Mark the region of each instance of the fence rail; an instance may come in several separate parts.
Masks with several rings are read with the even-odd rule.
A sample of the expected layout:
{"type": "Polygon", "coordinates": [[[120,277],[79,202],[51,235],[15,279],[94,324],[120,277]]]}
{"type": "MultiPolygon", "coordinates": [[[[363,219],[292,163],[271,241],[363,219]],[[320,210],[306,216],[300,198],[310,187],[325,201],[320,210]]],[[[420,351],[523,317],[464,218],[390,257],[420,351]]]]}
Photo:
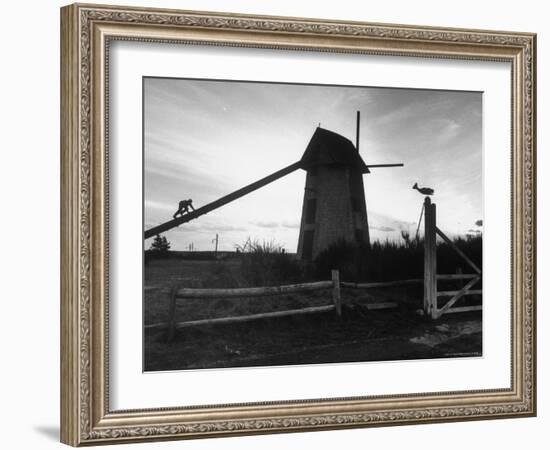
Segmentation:
{"type": "Polygon", "coordinates": [[[406,280],[401,280],[384,282],[362,283],[342,282],[341,286],[345,288],[360,289],[364,289],[382,287],[391,287],[412,284],[421,283],[425,280],[421,279],[408,279],[406,280]]]}
{"type": "Polygon", "coordinates": [[[281,317],[292,315],[306,314],[332,311],[336,309],[336,305],[325,305],[327,306],[310,307],[298,309],[272,312],[254,314],[237,316],[195,320],[194,321],[176,322],[175,326],[176,329],[196,326],[228,323],[243,322],[253,320],[266,318],[281,317]]]}
{"type": "MultiPolygon", "coordinates": [[[[461,291],[457,290],[452,290],[454,291],[438,291],[437,293],[438,297],[442,297],[453,296],[459,293],[461,291]]],[[[482,293],[482,289],[476,290],[471,289],[467,291],[469,295],[481,295],[482,293]]]]}
{"type": "Polygon", "coordinates": [[[333,281],[322,281],[318,282],[307,283],[277,286],[265,287],[242,288],[226,289],[205,289],[183,288],[177,290],[176,296],[179,298],[213,298],[222,297],[226,298],[245,297],[257,297],[270,296],[302,292],[319,290],[333,287],[333,281]]]}
{"type": "Polygon", "coordinates": [[[436,280],[462,280],[475,278],[478,275],[474,274],[440,274],[436,275],[436,280]]]}

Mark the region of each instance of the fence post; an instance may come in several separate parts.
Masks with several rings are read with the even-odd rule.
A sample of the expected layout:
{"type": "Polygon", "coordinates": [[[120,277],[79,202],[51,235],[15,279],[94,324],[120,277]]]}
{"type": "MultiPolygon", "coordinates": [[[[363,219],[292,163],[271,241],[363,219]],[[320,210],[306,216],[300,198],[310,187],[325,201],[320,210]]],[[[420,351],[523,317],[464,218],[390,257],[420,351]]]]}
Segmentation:
{"type": "Polygon", "coordinates": [[[433,319],[437,318],[438,309],[437,284],[437,237],[436,233],[437,229],[436,222],[436,204],[432,204],[431,207],[432,208],[431,215],[431,230],[432,235],[431,246],[431,260],[432,264],[431,279],[431,296],[432,302],[431,315],[433,319]]]}
{"type": "Polygon", "coordinates": [[[436,205],[431,203],[430,197],[426,197],[424,203],[424,221],[425,225],[424,242],[424,313],[432,318],[436,318],[437,312],[437,280],[436,276],[437,272],[436,241],[436,205]]]}
{"type": "Polygon", "coordinates": [[[332,294],[337,316],[341,317],[342,313],[341,298],[340,286],[339,271],[337,270],[331,270],[332,275],[333,289],[332,294]]]}
{"type": "Polygon", "coordinates": [[[178,290],[176,286],[171,287],[170,295],[168,316],[168,325],[167,342],[170,343],[173,339],[175,334],[176,320],[176,299],[178,290]]]}

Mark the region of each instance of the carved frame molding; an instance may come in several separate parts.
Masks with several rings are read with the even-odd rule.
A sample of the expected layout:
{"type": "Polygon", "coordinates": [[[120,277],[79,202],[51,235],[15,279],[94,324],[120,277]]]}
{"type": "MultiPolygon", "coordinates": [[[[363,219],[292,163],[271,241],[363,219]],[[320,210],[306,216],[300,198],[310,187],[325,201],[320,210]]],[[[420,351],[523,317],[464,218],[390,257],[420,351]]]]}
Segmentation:
{"type": "Polygon", "coordinates": [[[61,130],[62,154],[62,281],[62,321],[61,340],[62,398],[61,427],[62,441],[73,446],[134,441],[329,429],[334,428],[527,416],[535,415],[536,408],[535,383],[535,262],[536,258],[535,163],[535,70],[536,36],[532,34],[319,20],[87,5],[76,5],[61,8],[62,96],[61,130]],[[108,331],[107,267],[108,187],[108,112],[105,106],[107,97],[109,44],[113,39],[284,49],[412,56],[431,58],[449,58],[509,61],[512,65],[512,265],[512,387],[506,390],[414,394],[399,396],[261,403],[203,407],[113,412],[108,408],[108,331]]]}

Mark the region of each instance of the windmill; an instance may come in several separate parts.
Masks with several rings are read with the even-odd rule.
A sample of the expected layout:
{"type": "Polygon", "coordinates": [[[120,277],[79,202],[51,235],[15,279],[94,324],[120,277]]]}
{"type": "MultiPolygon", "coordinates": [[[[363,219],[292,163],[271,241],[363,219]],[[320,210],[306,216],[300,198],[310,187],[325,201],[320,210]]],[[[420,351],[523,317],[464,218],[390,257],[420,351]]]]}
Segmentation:
{"type": "Polygon", "coordinates": [[[401,167],[403,163],[391,164],[366,164],[359,153],[360,119],[360,112],[357,110],[356,140],[355,147],[350,140],[334,132],[318,127],[314,133],[301,159],[301,168],[307,171],[297,256],[303,260],[311,260],[332,244],[341,240],[359,244],[370,245],[370,237],[363,179],[363,174],[368,174],[372,168],[401,167]]]}
{"type": "Polygon", "coordinates": [[[363,180],[363,174],[370,173],[371,168],[392,167],[400,167],[404,164],[365,164],[359,153],[360,112],[357,111],[356,144],[338,134],[320,127],[316,129],[300,160],[240,189],[186,214],[144,231],[144,239],[150,238],[208,213],[242,197],[299,169],[305,170],[307,174],[304,192],[301,223],[298,248],[298,258],[305,260],[311,260],[330,245],[341,239],[353,242],[369,244],[370,240],[363,180]]]}

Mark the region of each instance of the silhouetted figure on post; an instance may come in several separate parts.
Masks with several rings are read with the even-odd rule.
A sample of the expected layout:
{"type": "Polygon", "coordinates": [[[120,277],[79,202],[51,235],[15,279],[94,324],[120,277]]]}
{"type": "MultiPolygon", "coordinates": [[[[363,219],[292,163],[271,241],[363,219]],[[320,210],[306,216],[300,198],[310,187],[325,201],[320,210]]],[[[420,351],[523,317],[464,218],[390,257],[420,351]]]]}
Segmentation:
{"type": "Polygon", "coordinates": [[[195,209],[192,204],[192,199],[186,199],[188,200],[183,200],[179,202],[178,209],[174,214],[173,216],[174,220],[178,215],[181,216],[190,212],[189,209],[190,208],[194,211],[196,210],[195,209]]]}

